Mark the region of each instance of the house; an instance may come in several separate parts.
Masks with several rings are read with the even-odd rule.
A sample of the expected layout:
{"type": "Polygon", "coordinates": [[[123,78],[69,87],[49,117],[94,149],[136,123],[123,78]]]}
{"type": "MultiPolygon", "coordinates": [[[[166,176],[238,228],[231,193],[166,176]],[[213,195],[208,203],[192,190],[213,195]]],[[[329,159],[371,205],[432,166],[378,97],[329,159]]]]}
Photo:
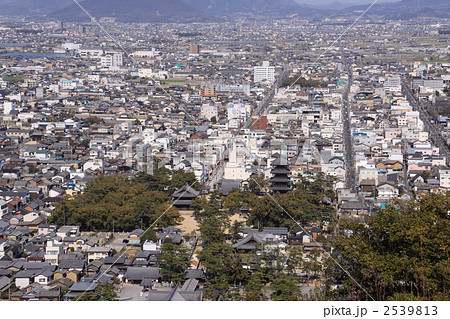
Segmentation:
{"type": "Polygon", "coordinates": [[[199,281],[204,282],[206,279],[206,275],[202,269],[187,269],[184,274],[183,277],[183,278],[188,279],[195,279],[199,281]]]}
{"type": "Polygon", "coordinates": [[[26,260],[28,261],[26,262],[42,262],[44,261],[45,251],[43,250],[37,250],[29,255],[26,260]]]}
{"type": "Polygon", "coordinates": [[[383,184],[378,185],[377,189],[378,195],[379,196],[377,196],[379,200],[390,200],[390,199],[398,197],[399,191],[397,188],[392,185],[387,183],[383,183],[383,184]]]}
{"type": "Polygon", "coordinates": [[[166,227],[168,228],[164,228],[162,233],[157,233],[157,243],[159,248],[162,245],[166,239],[170,239],[171,240],[173,244],[180,244],[182,241],[182,236],[179,234],[180,230],[176,228],[172,227],[166,227]]]}
{"type": "Polygon", "coordinates": [[[90,247],[87,252],[88,254],[88,262],[91,262],[97,260],[103,259],[109,256],[112,250],[111,248],[107,247],[90,247]]]}
{"type": "Polygon", "coordinates": [[[67,271],[76,270],[81,272],[84,271],[84,270],[86,266],[86,261],[81,259],[69,259],[65,260],[61,260],[58,267],[60,270],[67,271]]]}
{"type": "Polygon", "coordinates": [[[234,189],[239,189],[241,188],[242,180],[229,180],[223,179],[219,182],[220,186],[219,191],[220,194],[225,196],[228,195],[229,192],[234,189]]]}
{"type": "Polygon", "coordinates": [[[46,262],[48,262],[53,265],[57,265],[59,260],[59,255],[63,253],[63,244],[60,237],[55,237],[53,238],[48,240],[46,244],[45,253],[45,254],[44,258],[46,262]]]}
{"type": "Polygon", "coordinates": [[[8,291],[11,285],[11,279],[6,276],[0,276],[0,293],[8,291]]]}
{"type": "Polygon", "coordinates": [[[5,214],[6,216],[9,212],[9,208],[7,204],[7,201],[6,201],[2,199],[0,199],[0,220],[5,214]]]}
{"type": "Polygon", "coordinates": [[[447,189],[450,188],[450,168],[442,168],[440,169],[439,170],[439,177],[440,187],[447,189]]]}
{"type": "Polygon", "coordinates": [[[154,243],[156,242],[146,240],[143,245],[143,250],[146,251],[154,251],[158,250],[157,247],[157,243],[154,243]]]}
{"type": "Polygon", "coordinates": [[[353,198],[348,201],[340,205],[340,212],[341,214],[345,214],[349,216],[356,217],[367,216],[368,214],[368,209],[367,205],[361,202],[357,199],[353,198]]]}
{"type": "Polygon", "coordinates": [[[123,278],[125,283],[137,284],[141,284],[144,279],[157,281],[160,279],[159,270],[158,268],[152,267],[128,267],[127,271],[123,278]]]}
{"type": "Polygon", "coordinates": [[[64,295],[65,299],[68,300],[74,300],[79,296],[85,293],[94,291],[97,288],[98,284],[93,282],[85,281],[80,281],[82,282],[75,283],[70,287],[68,293],[64,295]]]}
{"type": "Polygon", "coordinates": [[[66,278],[70,279],[71,281],[75,283],[79,282],[79,281],[81,277],[81,271],[74,269],[72,270],[67,271],[66,276],[66,278]]]}
{"type": "Polygon", "coordinates": [[[286,240],[288,236],[288,229],[283,227],[266,227],[263,229],[263,233],[265,233],[275,235],[275,237],[279,240],[286,240]]]}
{"type": "Polygon", "coordinates": [[[31,270],[24,270],[20,271],[14,276],[15,280],[15,284],[19,289],[27,287],[32,281],[34,277],[34,274],[35,272],[31,270]]]}
{"type": "Polygon", "coordinates": [[[60,293],[59,289],[51,289],[53,290],[46,289],[42,289],[36,296],[36,298],[40,301],[59,301],[60,299],[60,293]]]}
{"type": "Polygon", "coordinates": [[[140,236],[145,233],[145,231],[141,229],[135,229],[130,233],[126,242],[129,244],[134,245],[139,245],[140,247],[140,236]]]}
{"type": "Polygon", "coordinates": [[[237,250],[246,251],[250,251],[256,249],[259,245],[264,246],[269,249],[273,249],[278,248],[284,249],[287,245],[284,243],[278,240],[276,236],[274,235],[262,232],[255,232],[248,235],[236,243],[231,246],[237,250]]]}
{"type": "Polygon", "coordinates": [[[101,267],[104,263],[102,261],[98,260],[94,260],[94,261],[87,265],[86,272],[87,275],[90,276],[96,275],[100,270],[101,267]]]}
{"type": "Polygon", "coordinates": [[[57,234],[57,236],[61,237],[63,239],[68,236],[73,237],[78,237],[80,233],[80,227],[78,226],[62,226],[58,229],[57,234]]]}
{"type": "Polygon", "coordinates": [[[46,285],[52,280],[53,276],[53,271],[49,269],[43,269],[43,270],[39,272],[35,275],[34,280],[35,283],[39,283],[41,285],[46,285]]]}
{"type": "Polygon", "coordinates": [[[177,285],[174,286],[171,291],[165,291],[151,290],[148,294],[147,301],[202,301],[202,290],[196,290],[198,285],[198,281],[194,279],[190,279],[181,287],[177,285]]]}

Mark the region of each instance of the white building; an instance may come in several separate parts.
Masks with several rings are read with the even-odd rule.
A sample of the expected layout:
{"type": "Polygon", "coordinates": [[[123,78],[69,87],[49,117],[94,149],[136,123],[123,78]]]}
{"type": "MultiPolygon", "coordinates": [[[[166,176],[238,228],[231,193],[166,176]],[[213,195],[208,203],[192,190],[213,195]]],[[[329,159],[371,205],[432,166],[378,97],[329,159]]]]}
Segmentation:
{"type": "Polygon", "coordinates": [[[78,49],[80,56],[84,58],[101,58],[101,57],[104,53],[104,52],[103,48],[99,47],[82,47],[78,49]]]}
{"type": "Polygon", "coordinates": [[[201,110],[201,117],[210,120],[214,117],[215,117],[217,121],[218,117],[218,110],[217,106],[213,103],[206,103],[202,105],[201,110]]]}
{"type": "Polygon", "coordinates": [[[138,75],[139,77],[148,78],[152,78],[153,76],[153,70],[150,68],[140,68],[142,69],[138,69],[138,75]]]}
{"type": "Polygon", "coordinates": [[[73,51],[78,51],[82,46],[81,44],[69,43],[64,43],[62,46],[62,47],[64,50],[73,51]]]}
{"type": "MultiPolygon", "coordinates": [[[[4,215],[8,214],[9,210],[7,204],[8,203],[4,200],[1,200],[0,198],[0,220],[3,216],[4,215]]],[[[1,259],[1,255],[0,257],[1,259]]]]}
{"type": "Polygon", "coordinates": [[[3,113],[6,115],[9,115],[14,109],[14,103],[12,102],[7,101],[5,102],[4,103],[4,109],[3,113]]]}
{"type": "Polygon", "coordinates": [[[104,68],[108,68],[112,69],[119,68],[123,66],[124,62],[123,54],[119,52],[115,52],[113,53],[109,53],[104,56],[101,57],[101,66],[104,68]]]}
{"type": "Polygon", "coordinates": [[[401,92],[401,78],[399,75],[395,75],[393,76],[388,78],[384,84],[384,88],[386,91],[395,92],[401,92]]]}
{"type": "Polygon", "coordinates": [[[236,103],[229,104],[227,108],[228,118],[228,120],[235,119],[239,119],[237,118],[244,119],[250,115],[251,109],[251,108],[250,104],[246,103],[238,102],[234,102],[236,103]]]}
{"type": "Polygon", "coordinates": [[[446,188],[450,188],[450,169],[448,168],[443,168],[439,170],[440,182],[440,187],[446,188]]]}
{"type": "Polygon", "coordinates": [[[47,241],[44,258],[44,260],[52,265],[58,265],[59,257],[59,255],[63,253],[63,245],[62,240],[60,241],[55,238],[54,238],[47,241]]]}
{"type": "Polygon", "coordinates": [[[254,82],[256,83],[264,81],[270,82],[274,82],[275,80],[275,67],[270,65],[269,61],[264,61],[262,66],[258,66],[254,67],[254,82]]]}

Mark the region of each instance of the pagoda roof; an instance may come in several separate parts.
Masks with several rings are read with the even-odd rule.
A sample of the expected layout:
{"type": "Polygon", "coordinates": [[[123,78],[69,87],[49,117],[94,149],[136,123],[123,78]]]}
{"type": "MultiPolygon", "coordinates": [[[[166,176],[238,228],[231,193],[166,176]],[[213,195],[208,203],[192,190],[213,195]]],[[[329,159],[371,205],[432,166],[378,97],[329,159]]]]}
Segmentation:
{"type": "Polygon", "coordinates": [[[272,162],[272,166],[288,166],[289,164],[288,160],[284,157],[280,157],[278,158],[272,162]]]}

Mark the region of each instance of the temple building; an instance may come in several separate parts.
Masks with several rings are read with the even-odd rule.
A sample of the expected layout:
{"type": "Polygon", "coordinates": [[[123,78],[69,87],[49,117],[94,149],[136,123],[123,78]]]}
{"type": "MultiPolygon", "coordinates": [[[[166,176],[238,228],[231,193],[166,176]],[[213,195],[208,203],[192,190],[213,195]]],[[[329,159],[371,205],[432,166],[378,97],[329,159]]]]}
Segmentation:
{"type": "Polygon", "coordinates": [[[188,210],[193,200],[198,196],[200,192],[191,187],[187,182],[184,186],[174,192],[172,196],[172,200],[173,206],[179,209],[184,210],[188,210]]]}
{"type": "Polygon", "coordinates": [[[272,167],[271,174],[274,176],[268,180],[271,183],[270,188],[272,192],[276,192],[285,193],[290,190],[290,184],[289,186],[290,181],[289,174],[290,176],[289,164],[287,159],[280,157],[272,162],[273,169],[272,167]]]}

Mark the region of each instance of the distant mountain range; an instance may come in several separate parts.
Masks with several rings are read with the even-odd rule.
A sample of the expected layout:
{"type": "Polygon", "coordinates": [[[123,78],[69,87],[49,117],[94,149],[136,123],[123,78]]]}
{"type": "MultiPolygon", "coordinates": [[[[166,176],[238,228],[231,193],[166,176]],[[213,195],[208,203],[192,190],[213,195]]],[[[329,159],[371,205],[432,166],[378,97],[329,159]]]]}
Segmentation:
{"type": "Polygon", "coordinates": [[[197,9],[216,16],[239,14],[255,14],[278,15],[288,15],[293,14],[308,15],[322,13],[321,11],[310,7],[302,6],[293,0],[183,0],[188,4],[197,9]]]}
{"type": "MultiPolygon", "coordinates": [[[[300,5],[301,0],[84,0],[79,2],[94,18],[107,17],[114,17],[120,22],[157,22],[178,23],[218,21],[220,17],[231,17],[237,15],[260,15],[272,17],[302,16],[306,17],[323,16],[345,16],[359,14],[368,8],[369,4],[346,7],[348,6],[338,1],[326,3],[321,1],[311,5],[300,5]]],[[[47,16],[54,19],[69,21],[88,21],[89,17],[71,0],[0,0],[0,15],[31,16],[47,16]]],[[[403,0],[395,3],[376,3],[366,15],[387,19],[407,19],[419,17],[435,17],[450,18],[450,0],[403,0]]]]}
{"type": "Polygon", "coordinates": [[[14,0],[10,1],[6,0],[0,0],[0,14],[4,15],[23,16],[46,15],[56,10],[64,8],[73,3],[73,0],[14,0]]]}
{"type": "MultiPolygon", "coordinates": [[[[450,0],[403,0],[395,3],[389,3],[375,4],[366,15],[371,16],[378,16],[385,19],[400,20],[422,17],[429,17],[450,18],[450,0]]],[[[359,5],[346,8],[343,11],[347,13],[359,13],[366,9],[369,5],[359,5]]]]}
{"type": "Polygon", "coordinates": [[[0,6],[3,5],[7,4],[8,3],[14,2],[14,0],[0,0],[0,6]]]}
{"type": "MultiPolygon", "coordinates": [[[[86,0],[79,3],[95,18],[104,17],[115,17],[118,22],[191,22],[212,21],[213,18],[204,13],[192,7],[181,0],[90,0],[86,0]]],[[[73,4],[65,8],[54,12],[49,15],[51,17],[68,21],[85,21],[90,19],[80,8],[77,4],[73,4]]]]}

